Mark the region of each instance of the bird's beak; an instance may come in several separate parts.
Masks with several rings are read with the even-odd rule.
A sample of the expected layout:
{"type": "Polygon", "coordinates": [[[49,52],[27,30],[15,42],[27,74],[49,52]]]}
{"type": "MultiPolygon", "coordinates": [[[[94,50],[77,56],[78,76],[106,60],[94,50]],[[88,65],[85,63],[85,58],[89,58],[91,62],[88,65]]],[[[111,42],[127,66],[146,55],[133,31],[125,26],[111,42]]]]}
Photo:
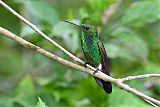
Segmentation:
{"type": "Polygon", "coordinates": [[[71,24],[77,26],[81,28],[81,25],[77,24],[74,23],[67,20],[62,19],[64,20],[63,21],[71,24]]]}

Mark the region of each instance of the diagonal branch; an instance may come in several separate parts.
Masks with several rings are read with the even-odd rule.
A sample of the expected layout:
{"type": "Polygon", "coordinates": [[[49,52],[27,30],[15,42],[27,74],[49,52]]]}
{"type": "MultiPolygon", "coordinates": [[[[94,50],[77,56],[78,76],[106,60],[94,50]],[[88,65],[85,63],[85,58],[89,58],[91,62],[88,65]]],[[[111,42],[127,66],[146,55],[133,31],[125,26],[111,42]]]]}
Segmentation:
{"type": "Polygon", "coordinates": [[[108,81],[116,84],[119,88],[127,91],[143,99],[149,103],[150,104],[152,103],[156,105],[160,105],[160,101],[157,100],[142,93],[138,91],[123,83],[121,80],[123,80],[123,78],[121,79],[116,79],[111,77],[107,75],[102,72],[99,72],[99,71],[95,74],[94,75],[94,71],[89,69],[73,63],[59,57],[39,47],[21,38],[5,29],[1,27],[0,28],[0,34],[2,34],[2,36],[5,36],[12,39],[13,40],[14,40],[19,43],[25,47],[37,52],[38,53],[42,54],[42,55],[47,57],[51,59],[52,60],[54,60],[64,65],[78,70],[89,74],[101,79],[105,81],[108,81]]]}

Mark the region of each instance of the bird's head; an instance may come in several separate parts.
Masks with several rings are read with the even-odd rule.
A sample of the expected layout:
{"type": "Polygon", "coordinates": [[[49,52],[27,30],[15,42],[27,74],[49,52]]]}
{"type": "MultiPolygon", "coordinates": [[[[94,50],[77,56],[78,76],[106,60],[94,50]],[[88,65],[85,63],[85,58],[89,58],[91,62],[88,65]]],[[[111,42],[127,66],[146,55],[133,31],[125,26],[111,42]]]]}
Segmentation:
{"type": "Polygon", "coordinates": [[[96,27],[92,25],[88,24],[78,24],[65,20],[62,21],[69,23],[78,27],[82,30],[83,33],[88,33],[86,34],[93,35],[95,32],[97,35],[97,31],[98,32],[96,27]]]}

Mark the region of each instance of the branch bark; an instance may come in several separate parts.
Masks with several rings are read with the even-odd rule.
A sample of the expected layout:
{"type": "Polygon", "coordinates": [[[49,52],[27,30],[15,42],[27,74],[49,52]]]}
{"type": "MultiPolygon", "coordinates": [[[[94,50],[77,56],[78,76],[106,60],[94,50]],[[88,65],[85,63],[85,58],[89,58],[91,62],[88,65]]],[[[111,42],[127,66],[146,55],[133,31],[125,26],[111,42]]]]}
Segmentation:
{"type": "MultiPolygon", "coordinates": [[[[52,60],[54,60],[68,67],[70,67],[78,70],[89,74],[101,79],[105,81],[108,81],[116,84],[119,88],[127,91],[143,99],[149,103],[150,102],[157,105],[160,105],[160,101],[157,100],[142,93],[136,90],[125,84],[124,84],[122,80],[128,80],[126,79],[116,79],[111,77],[107,75],[102,72],[98,71],[98,72],[94,74],[94,71],[88,68],[83,67],[81,66],[68,61],[53,54],[33,44],[21,38],[5,29],[1,27],[0,28],[0,34],[2,34],[2,36],[5,36],[13,40],[14,40],[25,47],[37,52],[38,53],[42,54],[42,55],[47,57],[51,59],[52,60]]],[[[153,74],[155,75],[149,74],[152,75],[152,76],[149,77],[157,77],[155,76],[157,75],[159,78],[159,74],[153,74]]],[[[140,76],[141,78],[145,78],[145,76],[140,76]]],[[[125,78],[129,78],[131,77],[127,77],[125,78]]]]}

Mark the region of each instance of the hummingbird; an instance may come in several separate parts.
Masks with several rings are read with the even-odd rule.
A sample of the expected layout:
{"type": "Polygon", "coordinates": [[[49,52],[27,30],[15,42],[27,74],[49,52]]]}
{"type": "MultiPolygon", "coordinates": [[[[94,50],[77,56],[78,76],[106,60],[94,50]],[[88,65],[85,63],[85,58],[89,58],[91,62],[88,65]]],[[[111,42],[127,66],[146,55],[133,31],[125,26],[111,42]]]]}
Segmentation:
{"type": "MultiPolygon", "coordinates": [[[[67,20],[62,20],[65,22],[69,23],[78,27],[81,29],[81,44],[82,50],[84,54],[85,58],[88,61],[85,64],[86,67],[86,64],[89,64],[94,67],[98,69],[97,70],[93,72],[95,73],[99,70],[104,73],[110,76],[109,63],[106,51],[103,44],[100,40],[98,34],[98,30],[95,26],[88,24],[78,24],[71,22],[67,20]]],[[[112,91],[112,87],[111,82],[107,82],[103,80],[99,79],[95,77],[94,78],[98,84],[106,93],[110,94],[112,91]]]]}

